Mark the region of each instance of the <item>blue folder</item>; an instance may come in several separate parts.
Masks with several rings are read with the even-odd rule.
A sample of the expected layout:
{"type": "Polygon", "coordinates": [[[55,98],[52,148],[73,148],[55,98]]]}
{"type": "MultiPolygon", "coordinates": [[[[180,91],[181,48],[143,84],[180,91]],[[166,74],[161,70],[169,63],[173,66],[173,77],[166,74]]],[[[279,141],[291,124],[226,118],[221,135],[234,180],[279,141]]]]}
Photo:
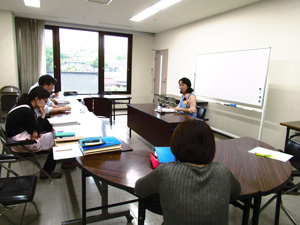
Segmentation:
{"type": "Polygon", "coordinates": [[[163,163],[172,162],[176,161],[175,157],[171,151],[170,147],[154,147],[154,149],[158,158],[159,162],[159,163],[163,163]]]}
{"type": "Polygon", "coordinates": [[[108,136],[110,137],[103,137],[102,140],[103,138],[103,143],[98,145],[90,146],[85,146],[83,142],[82,144],[82,140],[79,140],[79,143],[82,149],[85,150],[89,150],[98,148],[102,148],[116,145],[120,145],[121,143],[118,139],[112,136],[108,136]]]}

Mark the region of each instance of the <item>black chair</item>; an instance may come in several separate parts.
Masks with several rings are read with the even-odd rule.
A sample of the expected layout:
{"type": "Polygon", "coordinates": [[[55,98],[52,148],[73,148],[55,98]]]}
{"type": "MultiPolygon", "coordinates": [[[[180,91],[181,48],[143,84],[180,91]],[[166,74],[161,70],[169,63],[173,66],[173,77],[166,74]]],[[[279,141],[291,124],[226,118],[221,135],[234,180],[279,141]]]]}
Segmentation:
{"type": "Polygon", "coordinates": [[[205,118],[206,110],[205,108],[198,106],[196,106],[197,110],[197,118],[201,119],[202,120],[207,121],[209,120],[205,118]]]}
{"type": "Polygon", "coordinates": [[[97,116],[102,116],[106,117],[110,119],[110,123],[112,126],[112,105],[109,99],[105,98],[94,98],[94,114],[97,116]]]}
{"type": "Polygon", "coordinates": [[[94,113],[94,99],[92,98],[85,98],[83,99],[84,103],[89,111],[94,113]]]}
{"type": "Polygon", "coordinates": [[[289,160],[295,170],[292,171],[292,176],[291,178],[285,186],[264,205],[261,209],[261,211],[265,209],[273,200],[277,199],[276,205],[275,224],[279,224],[280,209],[282,209],[289,218],[293,223],[293,224],[297,225],[299,224],[288,211],[284,205],[283,201],[282,200],[282,195],[291,195],[300,196],[300,182],[295,184],[294,179],[296,177],[300,177],[300,141],[299,136],[300,138],[300,133],[297,134],[293,135],[291,135],[285,147],[284,153],[286,153],[294,156],[289,160]]]}
{"type": "MultiPolygon", "coordinates": [[[[115,115],[115,105],[126,105],[129,103],[120,101],[112,100],[111,100],[113,104],[114,110],[114,117],[115,115]]],[[[100,95],[112,95],[112,92],[108,91],[104,91],[100,92],[100,95]]]]}
{"type": "Polygon", "coordinates": [[[77,91],[67,91],[62,94],[65,96],[67,96],[78,95],[77,91]]]}
{"type": "MultiPolygon", "coordinates": [[[[3,147],[2,154],[6,153],[15,156],[15,158],[19,161],[28,161],[34,164],[38,169],[46,174],[52,183],[52,179],[50,175],[46,172],[44,170],[41,166],[37,159],[40,155],[40,154],[44,154],[48,153],[47,151],[43,151],[38,154],[33,152],[29,150],[24,146],[34,144],[37,142],[35,140],[31,140],[17,141],[12,142],[8,141],[8,139],[5,131],[1,125],[0,128],[0,139],[3,147]],[[11,148],[15,146],[21,146],[26,152],[24,153],[14,152],[11,148]]],[[[8,167],[9,169],[10,167],[10,162],[8,167]]]]}
{"type": "Polygon", "coordinates": [[[9,177],[9,173],[11,173],[15,175],[16,176],[18,176],[18,174],[17,174],[12,170],[11,169],[11,163],[16,162],[17,162],[17,158],[14,155],[10,154],[3,154],[3,152],[0,156],[0,177],[2,177],[2,168],[6,169],[7,171],[7,175],[5,176],[9,177]],[[4,164],[8,164],[7,166],[4,164]]]}
{"type": "MultiPolygon", "coordinates": [[[[10,169],[8,171],[14,174],[17,177],[0,178],[0,217],[9,224],[14,224],[6,215],[1,212],[13,209],[18,205],[24,203],[24,207],[22,215],[20,224],[22,225],[26,209],[27,203],[32,203],[38,214],[39,212],[35,203],[33,200],[35,193],[37,182],[37,177],[32,175],[33,176],[20,176],[15,172],[10,169]]],[[[7,162],[7,159],[0,158],[0,166],[7,162]]]]}

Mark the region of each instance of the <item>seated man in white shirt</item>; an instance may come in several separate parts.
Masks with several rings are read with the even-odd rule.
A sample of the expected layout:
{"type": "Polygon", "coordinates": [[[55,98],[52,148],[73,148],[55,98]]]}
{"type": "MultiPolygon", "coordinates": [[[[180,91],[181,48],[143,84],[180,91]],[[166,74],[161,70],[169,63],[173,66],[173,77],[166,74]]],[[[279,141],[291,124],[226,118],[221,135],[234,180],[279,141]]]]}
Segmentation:
{"type": "MultiPolygon", "coordinates": [[[[57,82],[55,78],[50,75],[42,75],[41,77],[40,75],[39,81],[30,88],[29,93],[34,87],[38,86],[42,86],[47,90],[48,90],[50,94],[51,94],[55,84],[57,82]]],[[[55,104],[56,103],[55,99],[49,98],[45,107],[46,107],[46,112],[47,114],[51,113],[55,113],[68,111],[71,110],[71,107],[69,106],[60,107],[55,104]]],[[[36,112],[38,116],[39,116],[39,112],[36,112]]],[[[56,96],[56,95],[57,94],[53,95],[56,96]]]]}

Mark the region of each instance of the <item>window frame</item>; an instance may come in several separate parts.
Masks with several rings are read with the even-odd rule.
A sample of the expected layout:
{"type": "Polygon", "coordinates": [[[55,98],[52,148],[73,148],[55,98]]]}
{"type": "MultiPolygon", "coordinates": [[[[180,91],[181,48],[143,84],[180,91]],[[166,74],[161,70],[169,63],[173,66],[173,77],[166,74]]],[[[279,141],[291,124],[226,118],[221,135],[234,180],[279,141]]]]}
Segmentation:
{"type": "MultiPolygon", "coordinates": [[[[104,52],[104,36],[106,35],[120,37],[127,37],[128,39],[127,65],[127,91],[109,91],[113,94],[131,94],[132,84],[132,42],[133,36],[132,34],[112,32],[101,31],[95,30],[85,29],[70,27],[57,26],[49,25],[45,25],[45,29],[52,30],[53,38],[53,62],[54,76],[57,80],[55,87],[55,92],[61,91],[61,76],[60,55],[59,28],[86,31],[98,32],[98,42],[99,40],[98,49],[98,89],[98,94],[104,92],[104,76],[105,68],[104,61],[105,63],[104,52]]],[[[81,93],[84,94],[96,94],[94,93],[81,93]]]]}

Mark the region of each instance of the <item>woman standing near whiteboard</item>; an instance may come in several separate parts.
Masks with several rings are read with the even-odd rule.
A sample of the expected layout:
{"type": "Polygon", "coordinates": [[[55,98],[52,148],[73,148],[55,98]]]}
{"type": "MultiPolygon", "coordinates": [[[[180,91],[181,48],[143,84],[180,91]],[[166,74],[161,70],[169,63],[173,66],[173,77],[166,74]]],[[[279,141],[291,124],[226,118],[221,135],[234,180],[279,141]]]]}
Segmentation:
{"type": "Polygon", "coordinates": [[[179,85],[180,93],[182,93],[182,96],[179,104],[177,107],[173,108],[180,113],[186,114],[190,116],[195,117],[197,116],[197,112],[196,105],[197,101],[196,96],[191,92],[195,91],[191,88],[191,81],[187,78],[184,77],[179,80],[179,85]]]}

